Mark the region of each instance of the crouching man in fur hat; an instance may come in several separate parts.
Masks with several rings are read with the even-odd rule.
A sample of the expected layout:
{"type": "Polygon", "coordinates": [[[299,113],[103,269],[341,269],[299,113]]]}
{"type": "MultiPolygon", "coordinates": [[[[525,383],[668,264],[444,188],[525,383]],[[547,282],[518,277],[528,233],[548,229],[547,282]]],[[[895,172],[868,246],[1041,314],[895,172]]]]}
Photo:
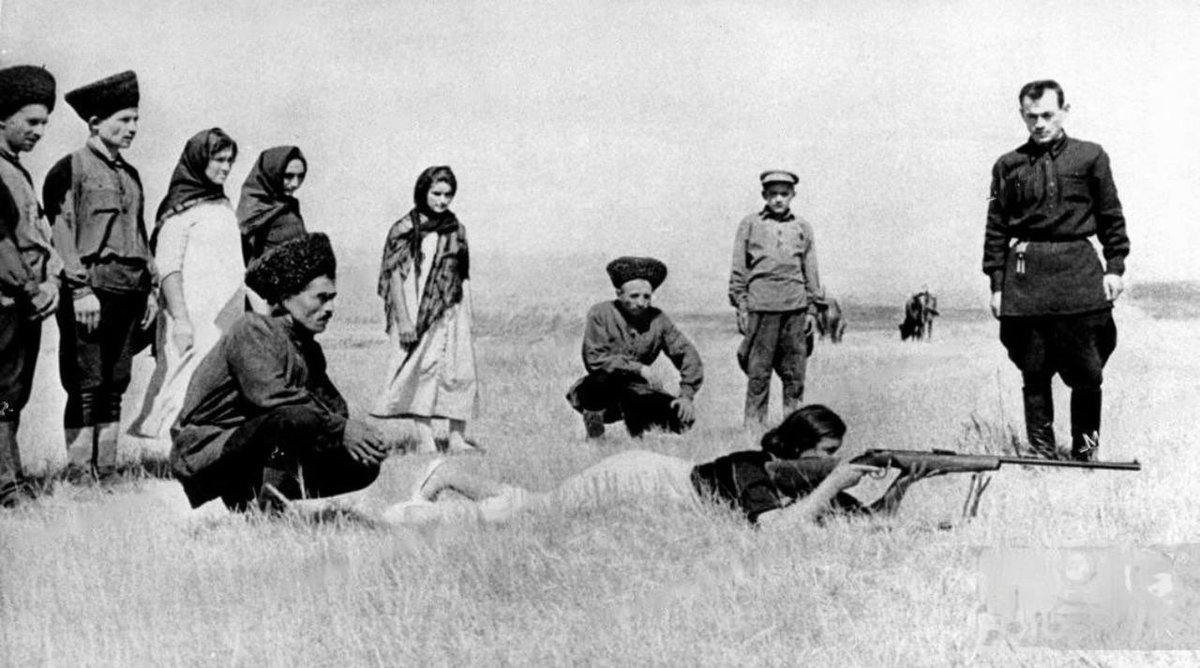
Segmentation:
{"type": "Polygon", "coordinates": [[[271,304],[271,314],[245,313],[201,361],[190,384],[179,416],[172,428],[171,466],[194,508],[218,497],[232,510],[244,510],[256,501],[264,510],[279,510],[291,499],[331,496],[364,488],[376,479],[389,446],[379,431],[359,419],[349,417],[347,405],[327,375],[324,354],[313,336],[324,331],[334,312],[336,261],[327,235],[315,232],[282,244],[252,263],[246,273],[246,284],[271,304]]]}
{"type": "Polygon", "coordinates": [[[567,399],[582,415],[589,439],[604,435],[605,424],[623,420],[631,436],[638,437],[650,427],[680,433],[690,428],[694,420],[693,399],[703,380],[702,361],[696,349],[663,312],[651,306],[652,294],[667,277],[667,266],[653,258],[621,257],[608,264],[607,271],[616,291],[616,300],[598,303],[589,310],[582,346],[583,359],[588,375],[576,382],[568,392],[567,399]],[[661,390],[650,366],[663,351],[680,372],[680,393],[677,398],[661,390]]]}

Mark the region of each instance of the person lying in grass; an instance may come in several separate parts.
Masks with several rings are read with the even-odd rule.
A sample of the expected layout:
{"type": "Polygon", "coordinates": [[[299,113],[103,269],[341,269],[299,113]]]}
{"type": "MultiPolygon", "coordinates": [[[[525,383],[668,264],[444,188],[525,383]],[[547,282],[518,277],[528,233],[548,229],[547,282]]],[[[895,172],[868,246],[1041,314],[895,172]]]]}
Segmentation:
{"type": "Polygon", "coordinates": [[[865,506],[844,491],[869,473],[878,473],[881,469],[842,461],[825,479],[806,489],[781,485],[767,464],[775,461],[836,457],[847,428],[836,412],[822,405],[808,405],[794,411],[779,425],[762,435],[761,450],[735,452],[698,465],[683,459],[642,450],[629,450],[608,457],[547,492],[536,492],[472,475],[451,462],[435,459],[417,482],[412,499],[392,506],[384,512],[384,519],[397,524],[415,524],[433,521],[481,520],[487,522],[503,522],[522,512],[549,508],[570,510],[608,499],[678,502],[702,501],[723,504],[739,511],[752,524],[770,527],[782,527],[817,522],[830,513],[889,514],[895,511],[912,483],[938,473],[921,468],[900,476],[877,502],[865,506]],[[439,494],[449,489],[468,499],[468,503],[439,503],[439,494]]]}

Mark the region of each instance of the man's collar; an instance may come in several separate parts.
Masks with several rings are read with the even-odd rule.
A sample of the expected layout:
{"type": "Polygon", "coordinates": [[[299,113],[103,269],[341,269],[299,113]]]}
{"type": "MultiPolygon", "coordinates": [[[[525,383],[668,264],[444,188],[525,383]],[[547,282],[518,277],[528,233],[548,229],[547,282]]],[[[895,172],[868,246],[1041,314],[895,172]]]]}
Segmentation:
{"type": "Polygon", "coordinates": [[[86,145],[89,149],[108,164],[114,167],[120,167],[126,164],[119,152],[115,158],[109,153],[102,141],[97,136],[92,136],[87,140],[86,145]]]}
{"type": "Polygon", "coordinates": [[[301,344],[307,343],[315,340],[315,334],[300,324],[280,305],[277,305],[271,309],[270,319],[274,320],[288,335],[294,341],[301,344]]]}
{"type": "Polygon", "coordinates": [[[627,312],[619,299],[614,299],[613,303],[618,313],[624,320],[636,329],[642,330],[653,320],[653,316],[656,311],[653,306],[649,306],[640,314],[636,316],[627,312]]]}
{"type": "Polygon", "coordinates": [[[33,181],[29,172],[19,160],[19,155],[15,153],[11,153],[3,148],[0,148],[0,158],[4,159],[17,168],[32,187],[33,185],[33,181]]]}
{"type": "Polygon", "coordinates": [[[790,209],[781,216],[778,216],[771,211],[768,207],[765,206],[759,213],[760,217],[766,220],[773,220],[781,222],[793,221],[795,218],[794,214],[790,210],[790,209]]]}
{"type": "Polygon", "coordinates": [[[1048,144],[1039,144],[1030,138],[1028,143],[1032,154],[1037,155],[1041,155],[1048,152],[1052,158],[1056,158],[1062,151],[1068,140],[1068,135],[1064,130],[1056,139],[1048,144]]]}

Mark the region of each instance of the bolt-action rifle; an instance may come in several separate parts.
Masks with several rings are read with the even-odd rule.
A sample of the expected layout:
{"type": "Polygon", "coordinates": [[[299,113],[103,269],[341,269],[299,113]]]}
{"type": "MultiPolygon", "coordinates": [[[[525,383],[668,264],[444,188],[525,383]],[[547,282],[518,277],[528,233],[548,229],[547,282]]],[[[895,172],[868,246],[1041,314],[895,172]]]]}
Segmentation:
{"type": "MultiPolygon", "coordinates": [[[[946,450],[919,451],[909,450],[873,449],[851,459],[851,463],[866,465],[883,469],[896,468],[905,473],[922,464],[926,471],[937,471],[943,473],[971,473],[997,470],[1004,465],[1015,465],[1085,469],[1140,471],[1142,466],[1136,460],[1125,462],[1088,462],[1001,455],[962,454],[946,450]]],[[[812,487],[820,483],[841,461],[834,458],[818,457],[792,460],[776,460],[766,466],[775,475],[777,484],[803,489],[812,487]]]]}

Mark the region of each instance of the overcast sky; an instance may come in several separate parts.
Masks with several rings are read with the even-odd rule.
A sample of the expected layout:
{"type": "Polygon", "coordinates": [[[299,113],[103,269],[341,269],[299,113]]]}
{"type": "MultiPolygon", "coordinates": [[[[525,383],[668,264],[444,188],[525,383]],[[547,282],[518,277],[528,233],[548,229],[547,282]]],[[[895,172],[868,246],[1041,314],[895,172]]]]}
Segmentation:
{"type": "MultiPolygon", "coordinates": [[[[1199,278],[1200,233],[1190,201],[1200,182],[1200,39],[1200,4],[1193,2],[623,2],[421,2],[0,0],[0,64],[43,63],[57,76],[61,92],[124,69],[136,69],[142,88],[142,129],[128,157],[141,171],[152,213],[187,137],[204,127],[221,126],[238,140],[243,150],[227,189],[233,198],[259,150],[294,142],[310,157],[310,178],[299,194],[310,227],[330,232],[366,286],[388,226],[411,206],[412,181],[429,164],[451,164],[460,178],[456,209],[479,256],[584,253],[599,260],[627,253],[654,254],[669,261],[674,281],[694,283],[720,303],[737,219],[761,206],[757,174],[766,168],[789,168],[802,176],[794,209],[814,224],[824,279],[831,292],[866,299],[897,299],[925,284],[968,305],[982,304],[987,285],[979,266],[990,167],[997,157],[1026,139],[1014,96],[1031,78],[1058,78],[1073,106],[1067,132],[1102,144],[1110,154],[1132,237],[1130,280],[1199,278]]],[[[47,137],[26,160],[39,181],[53,161],[85,140],[87,128],[61,100],[47,137]]]]}

